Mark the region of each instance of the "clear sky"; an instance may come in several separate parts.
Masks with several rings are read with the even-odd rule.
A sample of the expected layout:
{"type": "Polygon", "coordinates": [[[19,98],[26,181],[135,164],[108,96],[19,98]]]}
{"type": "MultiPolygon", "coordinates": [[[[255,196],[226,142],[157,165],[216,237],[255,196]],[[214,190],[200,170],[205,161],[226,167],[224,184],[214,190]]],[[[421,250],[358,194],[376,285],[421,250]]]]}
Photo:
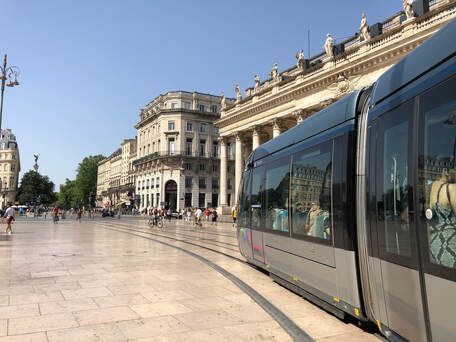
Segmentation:
{"type": "Polygon", "coordinates": [[[247,1],[191,0],[185,1],[129,0],[0,0],[2,18],[0,22],[0,55],[7,53],[11,64],[19,66],[22,72],[19,88],[6,88],[2,128],[11,128],[17,137],[20,151],[22,173],[32,168],[34,154],[40,154],[40,172],[50,177],[58,187],[67,178],[74,178],[78,162],[88,155],[99,154],[108,155],[118,148],[123,138],[135,136],[134,124],[138,121],[139,110],[157,95],[172,90],[185,90],[219,94],[224,90],[226,95],[234,97],[234,85],[238,82],[243,90],[253,84],[253,75],[257,73],[264,79],[276,61],[281,71],[295,64],[295,52],[302,48],[307,56],[307,31],[310,30],[311,56],[322,51],[326,33],[331,32],[337,43],[358,30],[362,12],[366,13],[369,25],[381,21],[401,10],[402,0],[361,1],[357,0],[289,1],[253,0],[247,1]]]}

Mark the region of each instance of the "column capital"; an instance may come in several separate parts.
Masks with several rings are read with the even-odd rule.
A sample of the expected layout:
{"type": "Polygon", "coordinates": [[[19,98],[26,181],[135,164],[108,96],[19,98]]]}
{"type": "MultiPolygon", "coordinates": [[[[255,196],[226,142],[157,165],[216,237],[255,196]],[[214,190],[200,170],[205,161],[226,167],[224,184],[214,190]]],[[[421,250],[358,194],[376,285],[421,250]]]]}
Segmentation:
{"type": "Polygon", "coordinates": [[[223,136],[219,136],[218,138],[218,142],[219,141],[221,145],[226,145],[226,143],[227,137],[223,136]]]}
{"type": "Polygon", "coordinates": [[[282,125],[283,121],[282,120],[278,118],[274,118],[272,121],[273,129],[277,129],[281,130],[282,129],[282,125]]]}

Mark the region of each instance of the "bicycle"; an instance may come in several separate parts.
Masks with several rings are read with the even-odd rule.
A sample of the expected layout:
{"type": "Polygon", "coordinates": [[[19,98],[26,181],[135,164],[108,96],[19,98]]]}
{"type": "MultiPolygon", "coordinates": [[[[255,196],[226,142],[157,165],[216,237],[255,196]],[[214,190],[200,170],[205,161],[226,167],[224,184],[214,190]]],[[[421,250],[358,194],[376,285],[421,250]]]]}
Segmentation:
{"type": "Polygon", "coordinates": [[[162,229],[164,224],[163,216],[159,215],[161,216],[156,215],[158,216],[153,216],[149,217],[148,224],[150,227],[157,226],[157,228],[162,229]]]}

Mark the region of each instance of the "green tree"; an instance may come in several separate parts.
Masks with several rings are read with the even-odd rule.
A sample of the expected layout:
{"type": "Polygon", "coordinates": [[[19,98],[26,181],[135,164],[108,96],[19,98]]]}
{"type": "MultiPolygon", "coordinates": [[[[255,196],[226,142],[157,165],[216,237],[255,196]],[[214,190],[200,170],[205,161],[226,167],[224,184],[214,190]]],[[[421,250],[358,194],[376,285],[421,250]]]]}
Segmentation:
{"type": "Polygon", "coordinates": [[[75,199],[77,204],[88,205],[89,203],[89,195],[92,195],[92,202],[96,195],[97,178],[98,168],[98,163],[106,157],[99,155],[95,156],[89,156],[84,158],[81,163],[79,163],[77,170],[77,175],[76,175],[74,191],[75,199]]]}
{"type": "Polygon", "coordinates": [[[47,177],[49,176],[44,176],[35,171],[30,170],[23,175],[18,191],[17,200],[22,204],[35,202],[39,198],[42,204],[47,205],[54,203],[56,198],[54,191],[54,183],[47,177]]]}
{"type": "Polygon", "coordinates": [[[57,193],[57,203],[60,207],[64,209],[68,209],[77,207],[77,201],[76,197],[75,190],[76,185],[74,180],[69,180],[67,177],[65,184],[61,184],[59,193],[57,193]]]}

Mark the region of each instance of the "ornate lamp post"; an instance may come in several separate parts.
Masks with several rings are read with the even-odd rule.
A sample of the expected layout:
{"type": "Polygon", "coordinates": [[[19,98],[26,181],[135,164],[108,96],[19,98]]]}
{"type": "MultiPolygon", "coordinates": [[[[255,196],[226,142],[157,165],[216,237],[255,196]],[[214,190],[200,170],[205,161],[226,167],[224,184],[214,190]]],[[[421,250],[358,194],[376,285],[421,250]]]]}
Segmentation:
{"type": "Polygon", "coordinates": [[[4,93],[5,85],[9,87],[14,87],[19,85],[17,78],[20,74],[20,69],[15,66],[7,66],[7,55],[5,54],[2,67],[0,67],[1,88],[0,103],[0,135],[1,133],[2,116],[3,106],[3,97],[4,93]]]}

